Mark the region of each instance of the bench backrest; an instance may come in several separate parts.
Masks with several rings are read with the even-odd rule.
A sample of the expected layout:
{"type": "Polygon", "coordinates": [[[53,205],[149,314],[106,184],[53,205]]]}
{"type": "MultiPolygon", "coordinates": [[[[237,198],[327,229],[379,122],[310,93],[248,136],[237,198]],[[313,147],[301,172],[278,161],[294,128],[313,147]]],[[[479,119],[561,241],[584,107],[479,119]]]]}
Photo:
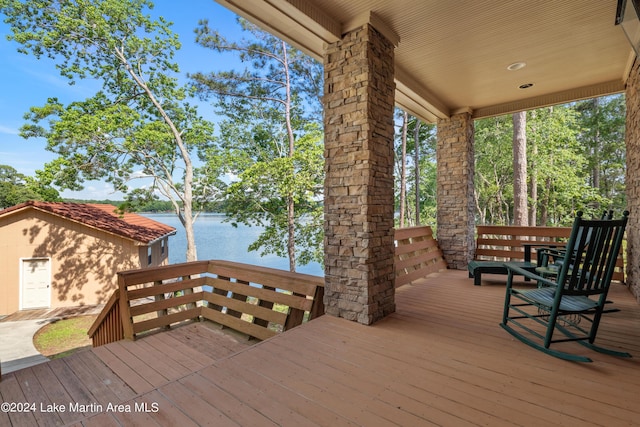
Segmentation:
{"type": "Polygon", "coordinates": [[[478,260],[507,261],[520,261],[524,260],[524,248],[523,244],[540,243],[544,244],[558,242],[564,244],[569,237],[571,232],[571,227],[543,227],[509,226],[479,225],[476,228],[477,232],[476,249],[474,259],[478,260]]]}
{"type": "MultiPolygon", "coordinates": [[[[524,244],[530,244],[535,243],[552,245],[556,243],[565,245],[571,233],[571,227],[512,226],[477,225],[477,233],[476,248],[474,258],[476,260],[507,261],[524,261],[524,244]]],[[[621,250],[618,258],[614,275],[614,280],[624,282],[624,251],[621,250]]],[[[533,247],[531,257],[532,262],[536,260],[535,246],[533,247]]]]}

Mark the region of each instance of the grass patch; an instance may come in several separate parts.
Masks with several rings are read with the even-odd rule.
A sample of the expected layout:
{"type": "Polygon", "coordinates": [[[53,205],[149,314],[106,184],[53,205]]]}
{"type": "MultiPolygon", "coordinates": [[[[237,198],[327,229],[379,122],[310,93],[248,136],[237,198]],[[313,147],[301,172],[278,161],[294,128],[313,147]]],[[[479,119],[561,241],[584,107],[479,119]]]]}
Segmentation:
{"type": "Polygon", "coordinates": [[[91,341],[87,335],[87,331],[93,323],[97,316],[77,316],[52,322],[44,326],[34,334],[33,342],[36,349],[43,355],[52,359],[66,356],[84,348],[91,346],[91,341]]]}

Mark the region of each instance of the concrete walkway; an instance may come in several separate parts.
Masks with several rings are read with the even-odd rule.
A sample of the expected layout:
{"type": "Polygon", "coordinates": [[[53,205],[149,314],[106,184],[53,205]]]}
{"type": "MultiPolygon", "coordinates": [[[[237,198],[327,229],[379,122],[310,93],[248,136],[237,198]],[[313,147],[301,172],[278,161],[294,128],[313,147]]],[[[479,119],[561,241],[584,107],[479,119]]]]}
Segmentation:
{"type": "Polygon", "coordinates": [[[4,374],[45,362],[50,360],[37,351],[33,344],[33,336],[40,328],[51,322],[75,316],[98,314],[104,305],[91,305],[93,306],[69,307],[50,309],[20,311],[0,319],[0,361],[1,373],[4,374]]]}
{"type": "Polygon", "coordinates": [[[33,344],[33,336],[40,328],[50,321],[42,318],[37,320],[28,320],[8,322],[0,322],[0,354],[1,372],[4,374],[45,362],[50,360],[37,351],[33,344]]]}

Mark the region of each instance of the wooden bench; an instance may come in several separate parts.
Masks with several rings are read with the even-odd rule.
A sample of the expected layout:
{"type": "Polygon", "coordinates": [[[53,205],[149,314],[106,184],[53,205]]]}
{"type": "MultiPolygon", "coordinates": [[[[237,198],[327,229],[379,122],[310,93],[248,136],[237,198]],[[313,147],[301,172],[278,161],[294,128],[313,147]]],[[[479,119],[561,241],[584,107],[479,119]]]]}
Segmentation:
{"type": "MultiPolygon", "coordinates": [[[[571,227],[506,226],[480,225],[477,229],[477,235],[475,257],[468,265],[469,277],[474,279],[474,285],[481,285],[481,274],[507,274],[507,270],[502,263],[507,262],[520,262],[522,267],[526,269],[535,269],[537,256],[536,248],[548,246],[563,247],[571,234],[571,227]]],[[[620,250],[613,279],[624,283],[625,279],[624,272],[624,251],[620,250]]]]}
{"type": "MultiPolygon", "coordinates": [[[[506,275],[508,271],[504,264],[504,261],[485,261],[473,260],[468,263],[469,277],[474,279],[474,286],[481,286],[481,277],[483,273],[490,274],[501,274],[506,275]]],[[[519,267],[529,271],[535,271],[536,263],[523,261],[517,263],[519,267]]]]}
{"type": "Polygon", "coordinates": [[[475,257],[468,265],[469,277],[474,279],[474,285],[480,286],[482,274],[501,274],[506,275],[508,271],[503,262],[518,262],[521,267],[531,271],[535,270],[535,249],[540,246],[563,245],[565,240],[570,236],[571,227],[541,227],[477,225],[477,235],[475,257]]]}
{"type": "Polygon", "coordinates": [[[133,339],[154,330],[166,329],[189,320],[209,320],[257,339],[263,340],[299,325],[306,319],[312,319],[323,314],[324,279],[320,277],[234,262],[213,260],[187,263],[123,272],[118,273],[119,288],[111,297],[89,331],[94,347],[123,339],[133,339]]]}

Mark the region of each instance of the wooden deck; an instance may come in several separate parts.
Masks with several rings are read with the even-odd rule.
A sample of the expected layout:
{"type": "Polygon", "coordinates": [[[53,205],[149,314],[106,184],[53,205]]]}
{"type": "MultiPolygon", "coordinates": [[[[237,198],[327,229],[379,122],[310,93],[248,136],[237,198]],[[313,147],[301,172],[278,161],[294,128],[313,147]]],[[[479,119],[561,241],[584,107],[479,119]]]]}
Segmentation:
{"type": "Polygon", "coordinates": [[[397,312],[370,327],[327,316],[247,348],[214,346],[205,325],[194,324],[131,342],[114,343],[66,358],[6,375],[0,383],[1,401],[36,403],[35,413],[0,413],[0,426],[59,425],[89,426],[154,425],[187,427],[201,425],[291,426],[478,425],[503,426],[524,425],[610,426],[639,425],[640,411],[640,306],[622,285],[614,286],[610,298],[622,311],[605,315],[597,343],[629,351],[635,358],[622,359],[595,353],[575,343],[564,344],[569,350],[589,355],[595,362],[587,365],[562,361],[536,351],[514,339],[499,327],[504,294],[504,277],[495,276],[496,282],[485,280],[482,287],[475,287],[465,271],[446,271],[397,290],[397,312]],[[40,408],[56,403],[66,406],[66,412],[44,413],[40,408]],[[74,402],[87,406],[69,411],[74,402]],[[110,403],[125,405],[108,411],[110,403]]]}

